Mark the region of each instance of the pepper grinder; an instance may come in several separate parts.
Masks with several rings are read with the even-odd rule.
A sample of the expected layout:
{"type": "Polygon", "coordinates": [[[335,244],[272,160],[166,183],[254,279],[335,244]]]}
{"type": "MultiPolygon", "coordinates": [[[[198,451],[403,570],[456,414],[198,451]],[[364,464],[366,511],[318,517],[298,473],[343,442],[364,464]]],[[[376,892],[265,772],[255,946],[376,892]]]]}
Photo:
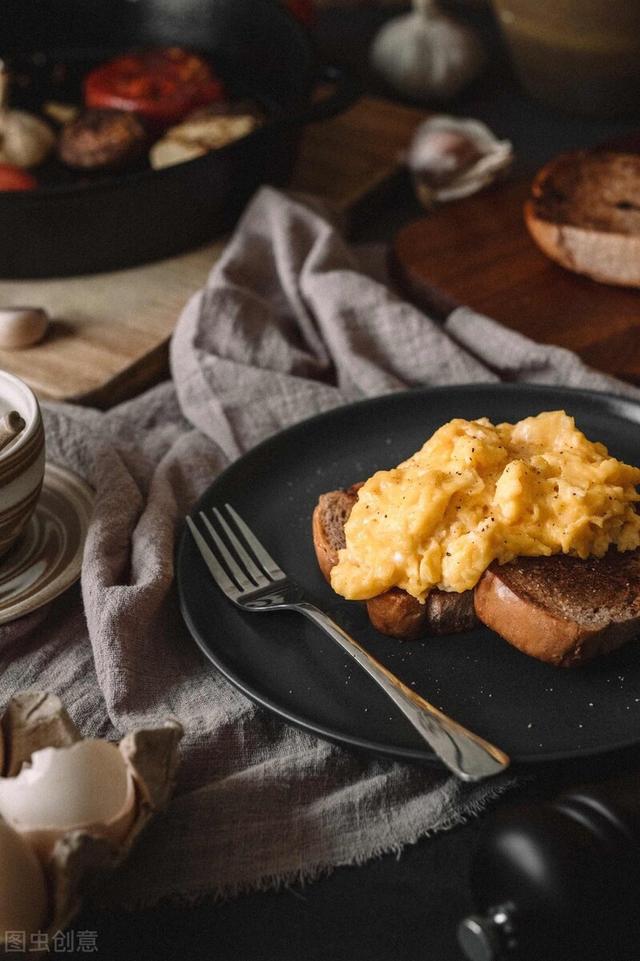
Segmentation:
{"type": "Polygon", "coordinates": [[[502,810],[482,827],[472,862],[470,881],[477,912],[462,920],[458,930],[458,941],[469,961],[626,961],[637,954],[637,944],[640,939],[640,917],[636,906],[640,895],[640,772],[598,784],[568,790],[549,803],[516,805],[502,810]]]}

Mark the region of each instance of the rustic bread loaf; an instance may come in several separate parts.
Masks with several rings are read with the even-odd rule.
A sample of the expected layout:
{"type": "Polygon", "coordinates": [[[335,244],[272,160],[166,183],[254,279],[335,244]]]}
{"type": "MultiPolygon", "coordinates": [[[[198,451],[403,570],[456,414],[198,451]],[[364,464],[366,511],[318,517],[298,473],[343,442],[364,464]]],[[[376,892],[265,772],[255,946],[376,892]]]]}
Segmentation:
{"type": "Polygon", "coordinates": [[[581,151],[561,155],[542,168],[533,181],[531,195],[524,208],[525,221],[533,239],[546,255],[564,267],[602,282],[622,286],[640,286],[640,154],[604,151],[581,151]]]}

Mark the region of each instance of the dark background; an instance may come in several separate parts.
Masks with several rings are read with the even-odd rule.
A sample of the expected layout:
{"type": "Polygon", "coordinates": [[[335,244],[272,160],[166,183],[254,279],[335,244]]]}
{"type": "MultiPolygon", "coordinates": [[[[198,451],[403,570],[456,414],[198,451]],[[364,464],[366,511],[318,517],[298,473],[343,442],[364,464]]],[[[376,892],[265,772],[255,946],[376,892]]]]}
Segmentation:
{"type": "MultiPolygon", "coordinates": [[[[74,930],[97,931],[98,957],[131,961],[186,958],[228,961],[462,961],[455,934],[458,920],[473,908],[467,877],[476,839],[485,818],[479,818],[466,825],[421,841],[398,856],[390,855],[356,868],[341,868],[311,885],[244,896],[226,903],[204,902],[196,906],[161,906],[156,909],[116,915],[101,912],[89,905],[73,925],[74,930]]],[[[519,171],[531,171],[558,151],[600,143],[636,131],[637,117],[611,122],[567,116],[528,99],[515,81],[495,24],[486,8],[449,3],[478,27],[491,51],[485,75],[445,109],[449,112],[484,119],[498,136],[513,140],[519,171]]],[[[397,8],[355,7],[319,12],[314,32],[321,61],[347,65],[368,90],[384,95],[390,92],[369,74],[366,52],[371,39],[384,20],[399,13],[397,8]]],[[[406,178],[400,177],[355,216],[352,233],[354,240],[389,239],[395,228],[420,214],[406,178]]],[[[500,803],[505,806],[518,798],[535,803],[553,796],[561,786],[596,779],[637,767],[639,756],[634,752],[588,765],[573,765],[543,770],[500,803]]],[[[38,32],[49,37],[52,24],[66,42],[73,41],[75,27],[63,1],[40,0],[36,19],[24,19],[24,0],[1,0],[0,37],[4,18],[23,18],[25,47],[31,45],[38,32]]],[[[162,3],[162,30],[170,30],[173,18],[206,16],[204,0],[162,3]]],[[[98,45],[107,32],[114,36],[113,8],[108,0],[85,0],[95,6],[95,40],[98,45]]],[[[116,30],[115,41],[126,47],[126,29],[119,38],[116,30]]],[[[158,870],[171,872],[171,865],[159,863],[158,870]]],[[[136,3],[131,3],[131,17],[136,17],[136,3]]]]}

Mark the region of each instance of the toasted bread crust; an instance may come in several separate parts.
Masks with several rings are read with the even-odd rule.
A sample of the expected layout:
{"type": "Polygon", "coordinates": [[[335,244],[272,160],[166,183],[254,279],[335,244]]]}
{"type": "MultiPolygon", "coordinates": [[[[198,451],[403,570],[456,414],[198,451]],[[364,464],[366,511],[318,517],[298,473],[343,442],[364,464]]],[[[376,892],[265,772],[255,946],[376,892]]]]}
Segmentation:
{"type": "Polygon", "coordinates": [[[538,172],[532,184],[531,196],[524,206],[525,223],[534,241],[548,257],[568,269],[608,284],[640,287],[640,159],[637,155],[599,151],[579,151],[557,157],[538,172]]]}
{"type": "Polygon", "coordinates": [[[427,607],[405,591],[398,588],[393,588],[380,595],[371,599],[366,602],[368,616],[374,628],[382,633],[402,639],[409,640],[416,639],[425,634],[429,627],[429,620],[427,607]]]}
{"type": "Polygon", "coordinates": [[[382,633],[407,640],[416,639],[427,633],[439,635],[443,635],[470,630],[479,623],[474,607],[472,590],[461,593],[444,592],[437,589],[432,590],[423,604],[400,588],[393,588],[380,595],[367,601],[367,609],[372,625],[382,633]]]}
{"type": "Polygon", "coordinates": [[[338,551],[345,546],[344,525],[357,499],[357,492],[361,484],[357,484],[345,490],[335,491],[321,495],[312,515],[312,529],[314,546],[318,563],[325,579],[330,583],[330,576],[332,568],[338,563],[338,551]]]}
{"type": "MultiPolygon", "coordinates": [[[[402,589],[393,588],[366,602],[368,615],[373,626],[382,633],[404,640],[416,639],[426,634],[448,634],[469,630],[478,623],[474,608],[472,592],[468,591],[461,594],[432,590],[424,604],[402,589]]],[[[356,484],[346,490],[329,492],[320,496],[312,517],[313,542],[319,566],[325,578],[329,583],[331,571],[338,561],[338,551],[345,546],[344,525],[357,499],[357,492],[362,485],[356,484]]]]}
{"type": "Polygon", "coordinates": [[[613,651],[640,633],[640,551],[624,553],[613,550],[603,558],[581,559],[565,555],[557,555],[551,558],[520,558],[502,566],[494,563],[485,573],[474,590],[475,612],[481,621],[522,652],[560,668],[577,666],[599,655],[613,651]]]}

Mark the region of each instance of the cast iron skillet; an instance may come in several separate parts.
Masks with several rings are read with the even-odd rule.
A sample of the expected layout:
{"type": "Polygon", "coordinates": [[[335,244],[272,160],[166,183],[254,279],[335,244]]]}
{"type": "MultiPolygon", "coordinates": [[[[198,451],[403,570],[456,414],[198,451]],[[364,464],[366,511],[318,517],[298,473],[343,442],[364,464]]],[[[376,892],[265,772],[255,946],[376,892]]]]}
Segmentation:
{"type": "Polygon", "coordinates": [[[315,81],[332,73],[318,64],[309,35],[276,0],[2,0],[0,7],[0,52],[18,71],[27,70],[32,80],[28,89],[16,95],[21,107],[41,98],[43,93],[62,100],[67,91],[55,89],[56,64],[66,64],[66,83],[71,83],[90,66],[124,50],[156,45],[181,45],[207,53],[232,94],[258,101],[266,110],[269,121],[246,138],[195,160],[158,171],[143,169],[116,176],[102,176],[85,183],[57,184],[29,192],[0,192],[0,277],[31,278],[72,275],[122,268],[176,254],[205,242],[230,227],[259,183],[285,184],[290,176],[303,124],[340,112],[356,95],[349,79],[334,71],[335,91],[326,101],[309,103],[315,81]]]}

